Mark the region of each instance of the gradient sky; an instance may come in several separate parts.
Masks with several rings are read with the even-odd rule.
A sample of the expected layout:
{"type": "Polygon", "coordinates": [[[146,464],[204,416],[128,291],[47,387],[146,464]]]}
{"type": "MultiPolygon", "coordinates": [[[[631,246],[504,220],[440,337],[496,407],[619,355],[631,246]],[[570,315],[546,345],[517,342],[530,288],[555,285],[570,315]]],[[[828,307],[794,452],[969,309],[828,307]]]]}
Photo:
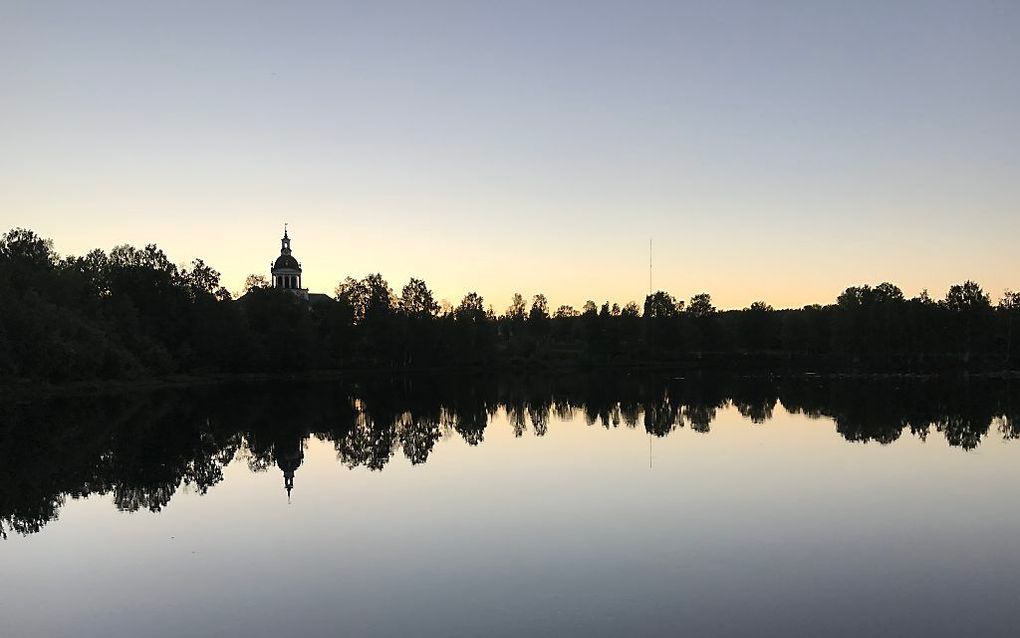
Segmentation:
{"type": "Polygon", "coordinates": [[[27,226],[52,239],[64,255],[122,243],[159,243],[177,263],[201,256],[224,274],[224,284],[236,290],[249,272],[267,273],[285,220],[291,224],[294,249],[312,291],[330,292],[343,276],[380,271],[397,290],[411,276],[424,277],[439,297],[454,301],[474,289],[502,312],[514,291],[547,293],[551,304],[638,300],[648,291],[648,237],[655,237],[655,286],[683,298],[707,289],[720,307],[740,307],[762,298],[780,307],[831,301],[846,285],[893,280],[910,296],[927,287],[939,297],[951,283],[975,278],[995,297],[1020,283],[1020,3],[1012,2],[336,2],[0,2],[0,227],[27,226]]]}

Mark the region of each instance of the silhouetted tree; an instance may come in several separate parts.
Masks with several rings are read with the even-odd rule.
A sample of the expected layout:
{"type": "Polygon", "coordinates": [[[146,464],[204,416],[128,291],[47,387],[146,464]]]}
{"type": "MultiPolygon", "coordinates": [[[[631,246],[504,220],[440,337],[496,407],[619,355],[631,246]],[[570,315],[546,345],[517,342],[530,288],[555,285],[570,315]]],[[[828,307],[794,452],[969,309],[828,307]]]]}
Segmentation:
{"type": "Polygon", "coordinates": [[[546,298],[542,293],[534,295],[531,308],[529,312],[529,320],[543,320],[549,318],[548,303],[546,298]]]}
{"type": "Polygon", "coordinates": [[[671,295],[663,291],[658,291],[647,296],[644,305],[644,317],[649,319],[668,318],[676,317],[682,309],[682,301],[679,305],[675,298],[671,295]]]}
{"type": "Polygon", "coordinates": [[[687,307],[687,312],[696,317],[704,317],[713,313],[717,310],[712,303],[711,295],[707,293],[699,293],[691,298],[689,305],[687,307]]]}
{"type": "Polygon", "coordinates": [[[523,297],[520,293],[514,293],[511,303],[506,312],[506,318],[513,322],[522,322],[525,320],[526,312],[526,303],[523,297]]]}
{"type": "Polygon", "coordinates": [[[977,283],[969,280],[963,283],[951,286],[946,296],[945,303],[950,310],[958,312],[977,311],[982,311],[990,308],[990,298],[977,283]]]}
{"type": "Polygon", "coordinates": [[[469,292],[462,300],[455,310],[454,315],[457,320],[478,323],[483,322],[486,317],[483,298],[478,294],[474,292],[469,292]]]}
{"type": "Polygon", "coordinates": [[[242,290],[242,295],[247,293],[254,289],[263,289],[271,287],[268,280],[264,275],[258,274],[249,274],[246,278],[242,290]]]}
{"type": "Polygon", "coordinates": [[[433,295],[423,280],[413,278],[403,287],[399,304],[401,312],[406,316],[418,319],[427,319],[436,315],[439,310],[439,306],[434,299],[433,295]]]}
{"type": "Polygon", "coordinates": [[[1014,327],[1020,320],[1020,292],[1015,292],[1006,290],[998,306],[998,310],[1005,318],[1006,325],[1005,350],[1005,358],[1008,364],[1013,359],[1014,339],[1014,327]]]}

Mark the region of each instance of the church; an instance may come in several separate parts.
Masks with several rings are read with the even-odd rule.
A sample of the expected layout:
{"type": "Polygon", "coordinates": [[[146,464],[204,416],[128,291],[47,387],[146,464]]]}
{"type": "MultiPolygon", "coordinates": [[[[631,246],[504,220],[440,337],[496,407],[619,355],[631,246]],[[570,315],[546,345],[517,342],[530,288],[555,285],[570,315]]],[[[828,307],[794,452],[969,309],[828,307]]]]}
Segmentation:
{"type": "Polygon", "coordinates": [[[287,225],[285,224],[284,234],[281,240],[280,254],[271,265],[271,282],[273,288],[287,290],[301,299],[312,304],[326,303],[334,301],[329,295],[318,293],[309,293],[308,289],[302,286],[302,267],[299,261],[293,256],[287,225]]]}

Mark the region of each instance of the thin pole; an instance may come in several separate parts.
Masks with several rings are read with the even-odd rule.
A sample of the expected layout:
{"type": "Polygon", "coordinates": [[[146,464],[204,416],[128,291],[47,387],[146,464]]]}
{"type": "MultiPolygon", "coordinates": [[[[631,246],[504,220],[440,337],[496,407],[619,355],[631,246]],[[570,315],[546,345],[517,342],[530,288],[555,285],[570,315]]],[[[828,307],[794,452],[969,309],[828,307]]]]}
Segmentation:
{"type": "Polygon", "coordinates": [[[651,295],[653,291],[652,274],[652,237],[649,240],[649,295],[651,295]]]}

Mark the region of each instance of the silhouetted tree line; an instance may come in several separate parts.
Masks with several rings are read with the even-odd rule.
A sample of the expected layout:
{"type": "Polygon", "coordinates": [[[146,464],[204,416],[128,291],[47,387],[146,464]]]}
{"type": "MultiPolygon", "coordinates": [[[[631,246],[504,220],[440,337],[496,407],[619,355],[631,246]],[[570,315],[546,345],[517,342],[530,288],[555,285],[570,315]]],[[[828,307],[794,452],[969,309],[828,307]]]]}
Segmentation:
{"type": "Polygon", "coordinates": [[[95,250],[82,257],[57,257],[51,243],[24,229],[13,229],[0,238],[0,376],[60,381],[190,372],[289,371],[356,367],[398,369],[449,366],[655,365],[791,367],[821,370],[934,370],[956,368],[999,370],[1017,368],[1016,332],[1020,329],[1020,293],[1007,291],[996,305],[974,281],[952,286],[943,299],[935,300],[925,292],[909,300],[893,283],[850,287],[831,305],[779,310],[759,301],[742,310],[718,311],[707,293],[696,294],[686,303],[661,290],[647,296],[643,306],[588,302],[579,310],[564,305],[553,311],[544,295],[514,296],[505,312],[497,313],[477,293],[468,293],[456,306],[439,304],[423,280],[411,279],[397,294],[379,274],[341,281],[329,303],[305,303],[287,291],[270,288],[264,276],[250,275],[242,297],[236,300],[221,286],[219,273],[199,259],[184,267],[174,265],[156,245],[95,250]]]}
{"type": "Polygon", "coordinates": [[[438,376],[434,375],[375,375],[344,383],[302,382],[210,387],[9,404],[0,413],[0,533],[33,533],[55,518],[66,499],[109,493],[118,509],[160,511],[183,485],[203,494],[224,479],[224,466],[239,458],[253,471],[294,471],[302,463],[304,442],[310,437],[332,442],[341,465],[381,470],[400,452],[413,464],[426,463],[440,438],[457,435],[473,446],[483,443],[493,416],[502,411],[516,436],[544,436],[556,420],[581,420],[593,427],[642,429],[659,438],[683,427],[708,433],[718,412],[733,406],[751,425],[766,423],[780,404],[788,411],[831,420],[846,441],[891,443],[907,432],[922,438],[938,432],[953,446],[972,450],[994,429],[1007,439],[1020,438],[1020,402],[1017,381],[991,378],[953,379],[938,377],[876,381],[864,378],[696,376],[685,380],[654,374],[616,374],[605,371],[587,374],[438,376]]]}

